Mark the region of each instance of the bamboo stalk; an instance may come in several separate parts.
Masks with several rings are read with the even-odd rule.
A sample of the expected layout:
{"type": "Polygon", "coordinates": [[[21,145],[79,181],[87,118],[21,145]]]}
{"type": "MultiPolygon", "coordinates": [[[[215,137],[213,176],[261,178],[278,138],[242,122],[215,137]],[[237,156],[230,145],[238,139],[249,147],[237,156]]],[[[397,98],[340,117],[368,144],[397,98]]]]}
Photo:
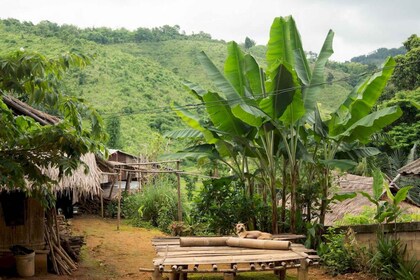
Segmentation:
{"type": "Polygon", "coordinates": [[[64,250],[60,249],[57,245],[53,244],[53,246],[55,249],[57,253],[68,265],[71,269],[76,270],[77,268],[77,267],[64,250]]]}
{"type": "Polygon", "coordinates": [[[54,254],[54,250],[52,241],[50,235],[49,230],[47,225],[45,231],[45,232],[48,245],[49,245],[50,250],[51,262],[52,262],[54,271],[58,274],[60,274],[56,260],[54,254]]]}

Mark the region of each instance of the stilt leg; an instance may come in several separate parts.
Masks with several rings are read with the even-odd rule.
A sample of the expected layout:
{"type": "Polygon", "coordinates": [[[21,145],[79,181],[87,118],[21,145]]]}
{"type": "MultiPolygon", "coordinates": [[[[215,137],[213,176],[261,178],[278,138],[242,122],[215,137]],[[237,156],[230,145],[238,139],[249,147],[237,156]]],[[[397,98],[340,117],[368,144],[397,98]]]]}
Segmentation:
{"type": "Polygon", "coordinates": [[[308,260],[306,259],[302,259],[300,262],[300,267],[298,269],[298,280],[308,280],[308,260]]]}
{"type": "Polygon", "coordinates": [[[162,280],[162,274],[159,268],[159,266],[155,266],[154,269],[154,271],[152,275],[152,279],[155,280],[162,280]]]}

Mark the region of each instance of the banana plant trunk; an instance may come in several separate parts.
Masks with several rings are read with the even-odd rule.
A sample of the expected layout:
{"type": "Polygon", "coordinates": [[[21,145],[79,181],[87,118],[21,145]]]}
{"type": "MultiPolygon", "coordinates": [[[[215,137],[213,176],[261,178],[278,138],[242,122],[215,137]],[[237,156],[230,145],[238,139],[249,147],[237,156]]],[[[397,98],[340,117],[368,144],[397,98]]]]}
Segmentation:
{"type": "Polygon", "coordinates": [[[272,233],[274,234],[278,234],[278,222],[277,203],[276,186],[276,182],[275,177],[270,179],[270,183],[272,208],[272,233]]]}
{"type": "Polygon", "coordinates": [[[296,162],[291,164],[291,201],[290,222],[290,229],[291,233],[296,233],[297,231],[297,195],[296,197],[297,192],[298,178],[298,166],[296,162]]]}
{"type": "Polygon", "coordinates": [[[324,225],[325,221],[325,217],[327,208],[328,192],[329,186],[329,168],[324,168],[323,173],[322,187],[321,196],[321,200],[320,219],[320,224],[323,225],[324,225]]]}

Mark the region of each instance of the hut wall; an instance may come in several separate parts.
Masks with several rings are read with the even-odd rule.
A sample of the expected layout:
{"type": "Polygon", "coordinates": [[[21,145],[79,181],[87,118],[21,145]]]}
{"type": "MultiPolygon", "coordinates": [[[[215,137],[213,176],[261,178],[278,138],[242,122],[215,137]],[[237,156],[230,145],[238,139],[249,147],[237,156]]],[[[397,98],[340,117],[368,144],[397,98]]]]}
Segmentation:
{"type": "MultiPolygon", "coordinates": [[[[414,257],[418,261],[420,261],[420,222],[411,222],[409,223],[397,223],[395,228],[396,230],[396,235],[401,241],[403,245],[407,245],[407,253],[406,258],[411,259],[414,257]]],[[[377,239],[377,233],[378,225],[359,225],[350,227],[355,231],[357,240],[360,244],[371,248],[375,247],[377,239]]],[[[384,225],[384,230],[386,234],[394,234],[394,224],[384,225]]],[[[420,272],[420,267],[417,266],[418,271],[420,272]]],[[[349,227],[347,227],[340,227],[345,229],[349,227]]]]}
{"type": "Polygon", "coordinates": [[[9,249],[13,245],[21,245],[33,249],[45,249],[44,232],[44,210],[36,200],[31,198],[26,198],[24,213],[24,225],[8,226],[6,224],[3,207],[0,207],[0,250],[9,249]]]}

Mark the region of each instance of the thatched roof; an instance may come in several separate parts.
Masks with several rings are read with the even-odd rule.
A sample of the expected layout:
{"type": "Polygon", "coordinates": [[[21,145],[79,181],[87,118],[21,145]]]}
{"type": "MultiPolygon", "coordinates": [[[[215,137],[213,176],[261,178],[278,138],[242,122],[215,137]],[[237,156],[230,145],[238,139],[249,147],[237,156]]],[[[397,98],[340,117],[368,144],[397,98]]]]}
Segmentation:
{"type": "MultiPolygon", "coordinates": [[[[358,215],[362,213],[364,206],[374,206],[367,198],[359,194],[354,198],[345,200],[342,202],[332,203],[330,206],[330,211],[326,214],[325,221],[325,225],[330,226],[334,224],[334,222],[339,220],[343,218],[345,214],[358,215]]],[[[362,191],[368,193],[372,195],[373,193],[373,178],[354,175],[350,174],[347,174],[339,178],[339,188],[338,193],[343,194],[353,192],[358,192],[362,191]]],[[[399,205],[408,213],[420,213],[420,208],[404,201],[399,205]]],[[[385,194],[384,196],[383,194],[382,199],[387,199],[385,194]]]]}
{"type": "Polygon", "coordinates": [[[420,176],[420,158],[406,165],[400,169],[398,170],[399,174],[400,174],[404,176],[411,175],[420,176]]]}
{"type": "MultiPolygon", "coordinates": [[[[87,173],[85,173],[85,166],[81,166],[76,170],[74,170],[72,176],[65,176],[60,179],[57,184],[53,187],[53,191],[60,192],[73,191],[73,196],[79,197],[84,196],[84,197],[89,196],[97,195],[101,192],[99,180],[100,172],[96,164],[95,155],[92,153],[82,155],[81,159],[88,167],[87,173]]],[[[50,115],[34,108],[23,102],[11,96],[3,95],[3,102],[17,115],[24,115],[32,118],[36,121],[43,125],[54,125],[61,121],[58,117],[50,115]]],[[[58,180],[58,169],[52,168],[45,170],[45,174],[55,180],[58,180]]]]}

